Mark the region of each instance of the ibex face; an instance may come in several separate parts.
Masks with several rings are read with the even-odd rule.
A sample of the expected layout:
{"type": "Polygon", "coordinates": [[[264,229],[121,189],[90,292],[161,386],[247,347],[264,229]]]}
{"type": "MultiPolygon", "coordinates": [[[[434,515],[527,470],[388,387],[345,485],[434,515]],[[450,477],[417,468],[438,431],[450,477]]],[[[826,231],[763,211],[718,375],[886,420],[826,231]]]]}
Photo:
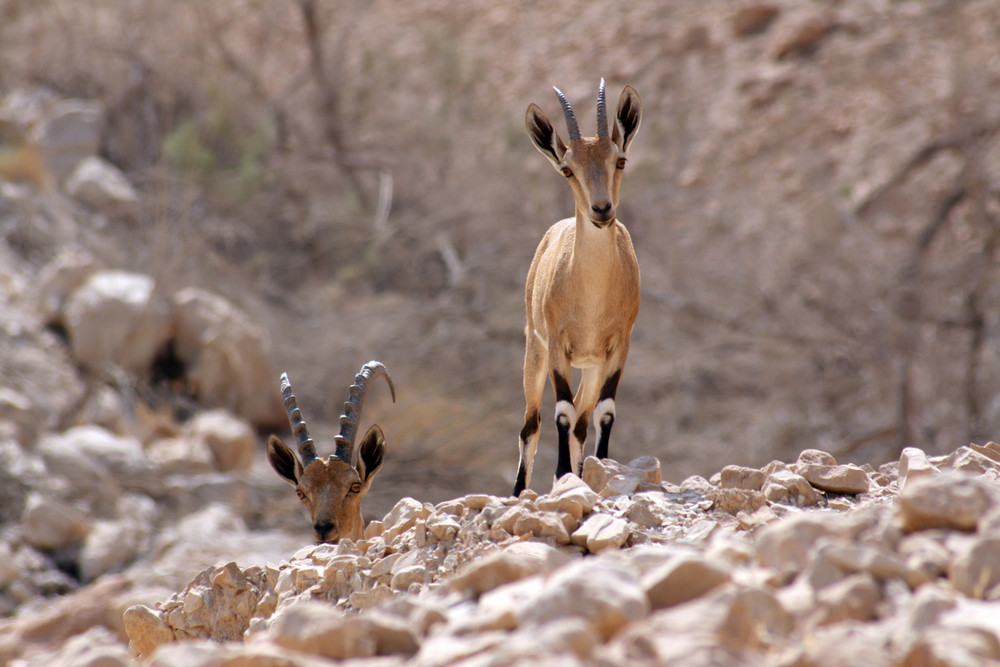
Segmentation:
{"type": "Polygon", "coordinates": [[[355,540],[363,538],[364,529],[361,502],[383,462],[386,448],[383,432],[376,424],[369,428],[361,443],[356,464],[351,464],[354,440],[361,412],[361,405],[371,378],[380,376],[385,377],[395,401],[394,387],[383,364],[373,361],[365,365],[357,375],[341,419],[341,433],[335,437],[337,451],[329,457],[319,458],[293,394],[287,374],[282,374],[281,387],[292,432],[298,441],[299,456],[276,435],[270,435],[267,445],[268,460],[275,471],[293,486],[310,514],[317,543],[334,543],[345,538],[355,540]]]}
{"type": "Polygon", "coordinates": [[[569,132],[569,145],[565,144],[544,112],[535,104],[530,105],[526,113],[526,124],[533,143],[567,179],[574,193],[577,211],[599,228],[605,228],[615,221],[621,181],[626,162],[627,149],[639,125],[641,105],[635,89],[627,85],[618,104],[613,131],[609,132],[605,98],[604,82],[602,78],[599,92],[598,109],[598,133],[596,137],[582,137],[573,111],[562,91],[555,89],[562,105],[569,132]]]}

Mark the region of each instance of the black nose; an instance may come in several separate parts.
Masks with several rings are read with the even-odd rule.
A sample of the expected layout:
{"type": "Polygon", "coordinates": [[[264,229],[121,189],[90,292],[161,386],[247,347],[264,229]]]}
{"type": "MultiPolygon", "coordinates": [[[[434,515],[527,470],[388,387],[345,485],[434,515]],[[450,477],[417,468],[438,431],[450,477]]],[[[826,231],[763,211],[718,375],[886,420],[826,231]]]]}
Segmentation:
{"type": "Polygon", "coordinates": [[[612,204],[609,202],[599,202],[592,205],[592,211],[597,215],[606,218],[610,212],[612,208],[612,204]]]}
{"type": "Polygon", "coordinates": [[[318,520],[314,525],[314,529],[318,537],[324,537],[334,530],[335,524],[328,520],[318,520]]]}

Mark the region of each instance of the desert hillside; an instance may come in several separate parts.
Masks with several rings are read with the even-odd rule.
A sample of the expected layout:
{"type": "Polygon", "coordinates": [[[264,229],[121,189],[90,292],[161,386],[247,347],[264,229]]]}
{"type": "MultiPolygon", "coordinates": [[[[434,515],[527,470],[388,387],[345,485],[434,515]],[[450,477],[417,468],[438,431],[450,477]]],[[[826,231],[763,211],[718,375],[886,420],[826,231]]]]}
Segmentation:
{"type": "Polygon", "coordinates": [[[0,663],[85,665],[79,646],[103,646],[123,664],[194,664],[194,650],[209,664],[285,664],[268,652],[295,641],[283,618],[308,597],[334,603],[326,623],[404,626],[390,652],[378,637],[299,659],[309,665],[334,657],[441,664],[544,660],[518,642],[544,628],[567,661],[667,660],[668,648],[645,639],[671,617],[650,577],[675,556],[697,560],[696,578],[720,582],[682,601],[737,625],[734,608],[765,614],[768,625],[722,641],[726,660],[818,665],[837,632],[885,639],[876,664],[940,659],[909,640],[926,623],[959,637],[972,662],[1000,651],[995,624],[971,629],[948,616],[991,615],[992,575],[968,563],[991,548],[1000,408],[1000,236],[1000,6],[991,1],[813,2],[531,3],[107,0],[32,2],[0,0],[0,620],[0,663]],[[535,247],[549,225],[572,212],[570,189],[528,141],[523,114],[532,101],[562,123],[553,83],[568,95],[589,135],[601,76],[613,101],[628,83],[643,97],[642,124],[629,155],[618,214],[631,233],[642,273],[642,304],[617,402],[609,477],[641,481],[552,488],[556,460],[553,393],[547,388],[532,493],[511,499],[523,411],[524,279],[535,247]],[[385,430],[389,453],[364,506],[373,531],[359,544],[313,548],[302,505],[264,460],[266,434],[288,431],[276,378],[287,371],[320,447],[330,447],[353,374],[370,358],[385,362],[398,390],[395,404],[381,385],[366,400],[363,420],[385,430]],[[552,626],[524,611],[526,588],[586,576],[585,567],[604,568],[634,595],[623,618],[552,626]],[[913,523],[905,497],[926,493],[905,474],[915,469],[957,498],[981,498],[973,520],[959,499],[928,525],[913,523]],[[789,521],[825,523],[830,512],[845,515],[814,535],[794,563],[769,561],[766,542],[789,521]],[[171,614],[183,591],[217,611],[234,598],[227,584],[241,591],[247,613],[225,630],[171,614]],[[136,613],[159,639],[129,652],[124,610],[136,613]],[[463,566],[489,556],[498,562],[492,585],[476,583],[463,566]],[[810,466],[828,466],[854,485],[833,487],[810,466]],[[866,612],[841,599],[839,587],[861,591],[866,612]],[[588,533],[607,522],[616,530],[610,544],[588,533]],[[237,639],[215,650],[190,638],[237,639]],[[460,636],[483,649],[443,647],[460,636]],[[909,631],[888,628],[909,613],[909,631]]]}

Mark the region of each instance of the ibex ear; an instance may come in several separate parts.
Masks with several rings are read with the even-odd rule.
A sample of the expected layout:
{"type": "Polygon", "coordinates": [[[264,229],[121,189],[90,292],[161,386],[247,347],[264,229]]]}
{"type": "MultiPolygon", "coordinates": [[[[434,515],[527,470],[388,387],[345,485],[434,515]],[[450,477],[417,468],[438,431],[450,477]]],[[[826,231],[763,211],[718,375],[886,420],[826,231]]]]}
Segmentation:
{"type": "Polygon", "coordinates": [[[302,472],[302,465],[292,450],[277,436],[272,434],[267,440],[267,457],[270,464],[277,474],[293,485],[297,485],[302,472]]]}
{"type": "Polygon", "coordinates": [[[366,492],[376,474],[383,464],[386,448],[384,434],[378,425],[372,425],[366,433],[360,445],[356,469],[366,492]]]}
{"type": "Polygon", "coordinates": [[[536,148],[558,169],[566,152],[567,148],[548,117],[537,105],[532,103],[527,110],[525,120],[527,130],[532,141],[536,148]]]}
{"type": "Polygon", "coordinates": [[[626,86],[620,98],[615,116],[615,122],[611,140],[618,146],[622,153],[626,153],[633,138],[640,125],[642,108],[639,96],[635,89],[631,86],[626,86]]]}

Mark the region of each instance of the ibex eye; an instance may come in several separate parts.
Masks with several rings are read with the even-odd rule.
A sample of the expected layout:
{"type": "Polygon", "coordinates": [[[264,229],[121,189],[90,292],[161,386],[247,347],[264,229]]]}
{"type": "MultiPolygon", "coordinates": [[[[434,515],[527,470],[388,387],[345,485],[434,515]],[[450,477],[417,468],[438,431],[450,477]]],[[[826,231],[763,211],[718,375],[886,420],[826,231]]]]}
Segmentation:
{"type": "Polygon", "coordinates": [[[627,160],[623,157],[619,157],[617,163],[617,169],[624,169],[627,160]]]}
{"type": "Polygon", "coordinates": [[[296,489],[296,493],[300,499],[304,501],[306,498],[304,492],[299,489],[296,489]]]}
{"type": "Polygon", "coordinates": [[[573,171],[569,168],[564,166],[561,170],[562,174],[568,178],[569,178],[573,176],[573,171]]]}
{"type": "Polygon", "coordinates": [[[361,490],[361,484],[359,483],[353,483],[350,489],[351,492],[356,494],[360,492],[361,490]]]}

